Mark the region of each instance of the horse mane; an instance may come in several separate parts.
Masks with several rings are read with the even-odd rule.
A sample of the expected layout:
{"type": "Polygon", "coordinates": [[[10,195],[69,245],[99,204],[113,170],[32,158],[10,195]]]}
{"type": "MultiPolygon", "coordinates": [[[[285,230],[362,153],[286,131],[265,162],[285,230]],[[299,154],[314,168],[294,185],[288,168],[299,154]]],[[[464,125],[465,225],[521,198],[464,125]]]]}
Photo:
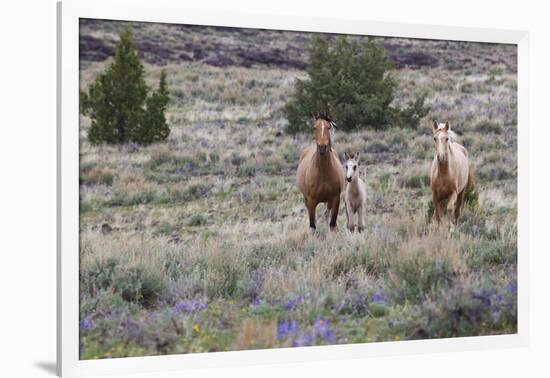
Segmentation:
{"type": "Polygon", "coordinates": [[[329,112],[320,112],[322,113],[317,112],[315,113],[312,114],[312,115],[315,120],[321,119],[329,123],[334,127],[336,126],[335,122],[334,122],[332,117],[329,112]]]}
{"type": "Polygon", "coordinates": [[[329,130],[329,145],[332,146],[332,144],[334,137],[334,131],[336,127],[336,123],[333,120],[331,115],[327,112],[320,113],[316,112],[318,113],[313,113],[312,115],[315,120],[319,120],[320,119],[324,121],[329,123],[331,127],[329,130]]]}
{"type": "Polygon", "coordinates": [[[458,137],[456,133],[454,131],[450,130],[448,132],[449,137],[451,142],[457,142],[457,137],[458,137]]]}
{"type": "MultiPolygon", "coordinates": [[[[458,136],[453,130],[448,130],[447,132],[449,136],[449,140],[454,143],[457,142],[458,136]]],[[[443,130],[444,130],[445,126],[445,123],[439,123],[438,126],[438,131],[443,130]]]]}

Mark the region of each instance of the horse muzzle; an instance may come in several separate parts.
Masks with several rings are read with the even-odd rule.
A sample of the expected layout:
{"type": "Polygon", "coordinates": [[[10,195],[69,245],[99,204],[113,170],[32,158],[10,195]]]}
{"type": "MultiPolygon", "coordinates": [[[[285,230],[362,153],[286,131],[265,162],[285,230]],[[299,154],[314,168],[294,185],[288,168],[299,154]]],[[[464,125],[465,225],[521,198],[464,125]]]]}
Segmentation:
{"type": "Polygon", "coordinates": [[[352,181],[352,177],[346,177],[347,182],[351,182],[352,181]]]}
{"type": "Polygon", "coordinates": [[[325,155],[329,150],[329,146],[327,145],[317,145],[318,151],[321,155],[325,155]]]}

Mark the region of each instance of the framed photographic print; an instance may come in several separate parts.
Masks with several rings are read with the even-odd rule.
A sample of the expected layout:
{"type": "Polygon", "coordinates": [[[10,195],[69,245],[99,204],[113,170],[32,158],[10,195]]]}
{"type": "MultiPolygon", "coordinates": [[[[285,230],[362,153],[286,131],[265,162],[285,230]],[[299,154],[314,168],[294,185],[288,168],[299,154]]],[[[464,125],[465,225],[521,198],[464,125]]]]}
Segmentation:
{"type": "Polygon", "coordinates": [[[58,4],[58,289],[58,371],[59,375],[107,374],[397,354],[519,346],[527,344],[528,326],[527,234],[528,32],[367,22],[361,21],[189,10],[172,1],[112,1],[108,2],[66,1],[58,4]]]}

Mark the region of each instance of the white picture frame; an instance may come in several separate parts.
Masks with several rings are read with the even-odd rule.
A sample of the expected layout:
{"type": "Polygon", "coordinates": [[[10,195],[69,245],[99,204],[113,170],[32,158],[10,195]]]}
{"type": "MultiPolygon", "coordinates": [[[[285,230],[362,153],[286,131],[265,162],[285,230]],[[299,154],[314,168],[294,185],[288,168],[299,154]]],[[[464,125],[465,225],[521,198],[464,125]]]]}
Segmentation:
{"type": "Polygon", "coordinates": [[[372,356],[459,351],[527,346],[529,338],[529,311],[528,178],[529,173],[528,148],[529,121],[528,117],[529,55],[529,33],[524,31],[519,31],[371,22],[367,21],[282,16],[273,14],[259,14],[249,15],[244,12],[213,12],[187,8],[178,1],[116,0],[102,2],[66,0],[58,3],[57,126],[57,168],[58,224],[57,247],[57,373],[61,376],[73,376],[180,370],[205,367],[239,366],[254,364],[368,357],[372,356]],[[96,360],[79,360],[79,257],[79,103],[79,18],[87,18],[255,28],[301,31],[375,35],[393,37],[420,38],[515,44],[518,49],[518,334],[431,340],[390,342],[312,347],[225,352],[96,360]]]}

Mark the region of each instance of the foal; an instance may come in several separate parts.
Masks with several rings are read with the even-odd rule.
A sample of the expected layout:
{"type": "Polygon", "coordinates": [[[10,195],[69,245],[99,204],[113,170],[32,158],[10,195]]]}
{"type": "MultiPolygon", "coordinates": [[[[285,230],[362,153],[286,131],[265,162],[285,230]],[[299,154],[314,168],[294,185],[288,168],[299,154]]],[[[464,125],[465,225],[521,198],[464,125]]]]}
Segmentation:
{"type": "Polygon", "coordinates": [[[359,153],[355,154],[356,155],[345,153],[345,166],[346,187],[344,193],[345,207],[347,219],[347,226],[349,230],[353,232],[355,228],[354,219],[354,214],[357,214],[357,221],[358,231],[361,232],[364,230],[364,211],[366,200],[366,188],[365,184],[359,176],[358,165],[359,167],[359,153]]]}

